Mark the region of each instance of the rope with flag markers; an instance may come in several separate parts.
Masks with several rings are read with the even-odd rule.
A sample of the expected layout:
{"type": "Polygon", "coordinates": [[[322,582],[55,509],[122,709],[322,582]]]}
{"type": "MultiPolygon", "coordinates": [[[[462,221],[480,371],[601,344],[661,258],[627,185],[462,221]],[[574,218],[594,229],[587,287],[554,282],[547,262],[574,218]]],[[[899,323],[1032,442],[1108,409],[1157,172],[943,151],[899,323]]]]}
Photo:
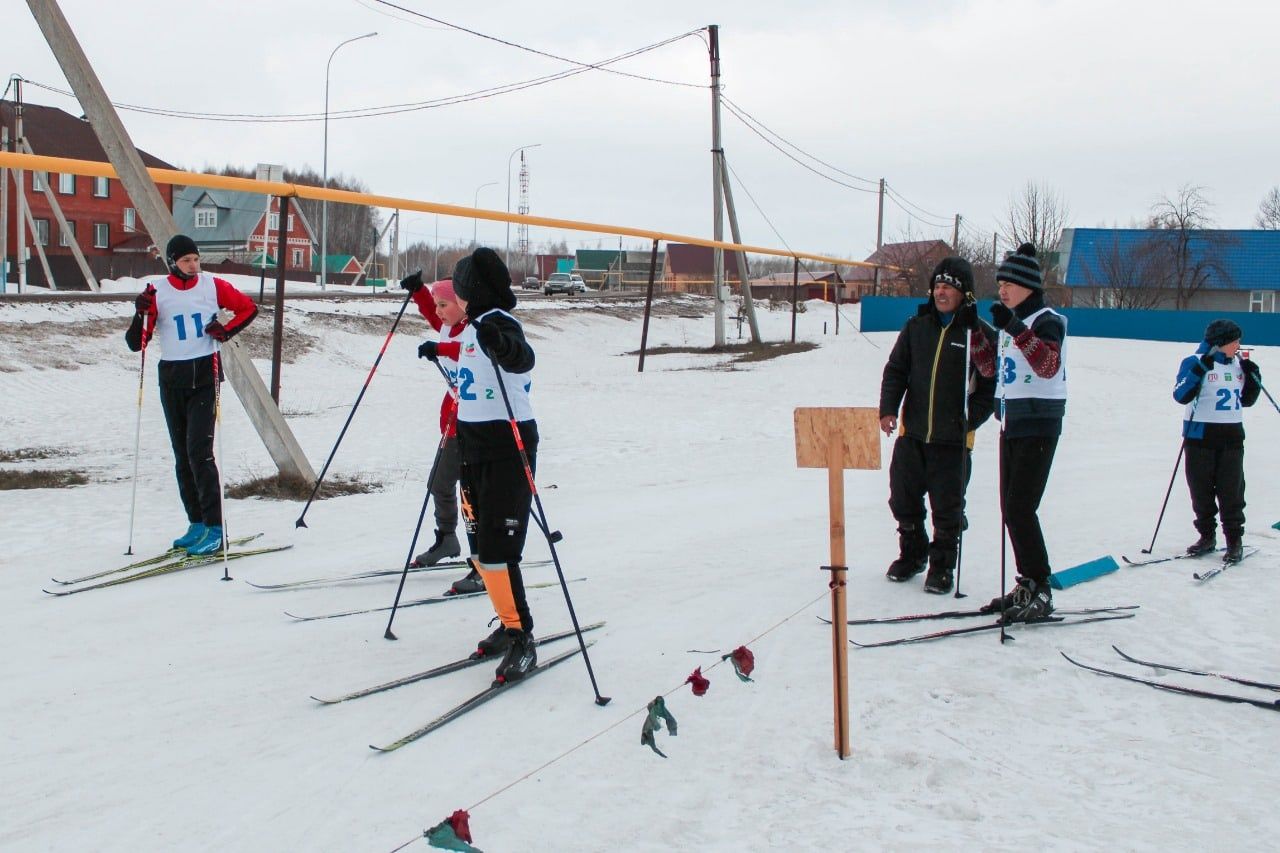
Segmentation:
{"type": "MultiPolygon", "coordinates": [[[[157,184],[181,185],[368,206],[499,222],[503,222],[688,244],[739,252],[810,260],[840,266],[875,268],[898,272],[907,271],[900,267],[805,252],[735,243],[652,229],[568,219],[528,215],[390,196],[282,182],[264,181],[170,169],[148,168],[147,172],[157,184]]],[[[96,177],[119,178],[111,163],[8,152],[0,152],[0,167],[96,177]]]]}
{"type": "MultiPolygon", "coordinates": [[[[599,731],[499,788],[465,809],[453,812],[454,816],[461,813],[467,817],[478,808],[524,781],[553,765],[639,715],[649,715],[652,700],[599,731]]],[[[732,652],[721,656],[719,660],[705,668],[709,671],[731,659],[736,670],[746,661],[737,651],[746,651],[746,646],[757,642],[825,598],[828,594],[825,589],[820,595],[806,603],[747,641],[732,652]]],[[[393,849],[390,853],[395,853],[442,826],[438,825],[393,849]]],[[[680,690],[689,682],[687,680],[654,698],[665,700],[680,690]]],[[[749,666],[754,667],[754,657],[749,666]]],[[[749,667],[745,675],[751,674],[749,667]]],[[[738,676],[742,677],[743,673],[739,671],[738,676]]]]}

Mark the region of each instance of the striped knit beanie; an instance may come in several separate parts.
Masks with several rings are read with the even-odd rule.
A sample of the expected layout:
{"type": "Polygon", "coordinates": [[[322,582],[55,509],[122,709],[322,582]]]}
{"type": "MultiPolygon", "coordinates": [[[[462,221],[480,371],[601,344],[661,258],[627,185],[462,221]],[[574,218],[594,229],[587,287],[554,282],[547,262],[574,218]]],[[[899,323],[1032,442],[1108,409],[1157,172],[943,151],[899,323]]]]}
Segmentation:
{"type": "Polygon", "coordinates": [[[1040,267],[1036,259],[1036,247],[1031,242],[1020,245],[1015,253],[1006,257],[997,270],[996,282],[1006,281],[1039,292],[1044,291],[1040,267]]]}

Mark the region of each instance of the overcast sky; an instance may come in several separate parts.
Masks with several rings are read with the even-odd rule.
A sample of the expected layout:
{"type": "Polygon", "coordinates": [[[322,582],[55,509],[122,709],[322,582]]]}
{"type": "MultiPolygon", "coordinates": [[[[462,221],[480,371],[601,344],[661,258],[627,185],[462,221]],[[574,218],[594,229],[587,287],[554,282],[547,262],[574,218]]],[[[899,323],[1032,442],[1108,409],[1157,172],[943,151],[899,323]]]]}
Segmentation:
{"type": "MultiPolygon", "coordinates": [[[[882,177],[918,211],[886,205],[884,238],[950,236],[950,217],[959,212],[970,235],[991,238],[1016,191],[1030,179],[1063,195],[1075,226],[1126,225],[1144,216],[1154,201],[1188,183],[1204,186],[1220,227],[1250,227],[1264,193],[1280,182],[1277,36],[1280,5],[1272,2],[860,2],[732,2],[524,3],[397,0],[399,6],[572,61],[594,63],[712,24],[719,24],[724,95],[787,141],[849,175],[806,163],[860,189],[882,177]]],[[[356,176],[377,193],[471,206],[479,189],[479,207],[507,208],[507,158],[517,146],[530,145],[531,213],[711,236],[710,100],[706,43],[695,34],[610,67],[691,87],[593,70],[521,91],[462,104],[329,123],[329,173],[356,176]]],[[[222,0],[218,2],[60,0],[63,11],[114,102],[204,113],[322,114],[326,59],[340,41],[376,30],[380,35],[342,47],[332,63],[330,111],[399,104],[466,93],[569,70],[575,66],[426,21],[371,0],[222,0]]],[[[742,182],[734,188],[746,243],[779,246],[765,215],[793,248],[863,258],[875,247],[876,196],[827,181],[784,156],[725,111],[725,155],[742,182]]],[[[184,169],[265,162],[322,167],[323,122],[252,124],[170,118],[121,111],[136,145],[184,169]]],[[[67,83],[24,2],[6,0],[3,72],[62,89],[67,83]]],[[[433,239],[435,217],[406,213],[402,240],[433,239]]],[[[25,99],[78,112],[74,100],[28,85],[25,99]]],[[[440,239],[471,239],[472,221],[439,219],[440,239]]],[[[617,246],[617,239],[567,233],[571,247],[617,246]]],[[[505,224],[479,222],[479,240],[501,246],[505,224]]],[[[517,207],[517,168],[512,168],[510,207],[517,207]]],[[[533,228],[534,242],[560,235],[533,228]]]]}

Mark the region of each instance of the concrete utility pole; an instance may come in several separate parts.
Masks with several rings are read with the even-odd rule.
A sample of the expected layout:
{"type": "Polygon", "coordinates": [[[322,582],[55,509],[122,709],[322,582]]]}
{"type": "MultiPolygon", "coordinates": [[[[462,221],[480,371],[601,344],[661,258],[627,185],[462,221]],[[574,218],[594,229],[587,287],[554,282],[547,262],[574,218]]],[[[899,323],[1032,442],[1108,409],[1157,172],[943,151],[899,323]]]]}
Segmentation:
{"type": "Polygon", "coordinates": [[[997,262],[997,250],[998,232],[993,232],[992,251],[992,263],[994,266],[997,262]]]}
{"type": "MultiPolygon", "coordinates": [[[[70,228],[63,212],[49,183],[45,181],[43,191],[52,209],[60,230],[60,234],[65,236],[68,240],[68,244],[85,280],[91,291],[96,292],[100,290],[98,283],[78,243],[78,236],[70,228]]],[[[20,150],[31,155],[35,154],[28,140],[22,138],[19,142],[20,150]]]]}
{"type": "MultiPolygon", "coordinates": [[[[29,205],[24,205],[23,210],[27,227],[29,227],[34,247],[36,251],[49,288],[53,290],[58,290],[45,253],[44,247],[41,243],[38,229],[29,205]]],[[[21,174],[15,172],[15,180],[21,174]]],[[[19,187],[19,198],[23,197],[19,187]]]]}
{"type": "MultiPolygon", "coordinates": [[[[177,226],[159,190],[150,177],[106,93],[55,0],[28,0],[28,5],[124,187],[135,206],[154,244],[162,249],[177,232],[177,226]]],[[[270,455],[282,474],[300,477],[311,484],[316,480],[315,473],[238,339],[233,339],[222,346],[222,361],[227,376],[270,455]]]]}
{"type": "Polygon", "coordinates": [[[962,219],[961,215],[957,213],[954,220],[953,233],[952,248],[953,252],[958,252],[958,245],[960,224],[962,219]]]}
{"type": "MultiPolygon", "coordinates": [[[[18,293],[22,293],[27,283],[26,214],[25,187],[25,170],[15,169],[12,173],[16,189],[16,218],[15,229],[17,237],[16,260],[18,267],[18,293]]],[[[15,146],[23,137],[23,113],[22,80],[15,78],[15,146]]]]}
{"type": "MultiPolygon", "coordinates": [[[[882,177],[879,181],[878,204],[876,248],[877,254],[882,247],[883,220],[885,196],[885,190],[886,182],[882,177]]],[[[874,273],[872,295],[879,295],[879,290],[881,271],[880,265],[874,268],[874,273]]]]}
{"type": "Polygon", "coordinates": [[[394,280],[398,281],[402,276],[400,274],[400,255],[401,251],[400,234],[400,210],[397,209],[394,213],[394,227],[392,245],[391,250],[389,280],[394,280]]]}
{"type": "MultiPolygon", "coordinates": [[[[744,252],[734,252],[740,279],[740,289],[753,343],[760,344],[762,340],[754,307],[746,257],[744,252]]],[[[722,150],[720,156],[722,185],[733,241],[742,244],[726,161],[722,150]]]]}
{"type": "MultiPolygon", "coordinates": [[[[709,25],[709,51],[711,68],[712,122],[713,214],[713,239],[720,242],[723,238],[722,171],[720,162],[721,140],[718,25],[709,25]]],[[[715,325],[714,342],[716,347],[723,347],[725,343],[724,266],[723,249],[716,247],[713,251],[714,320],[715,325]]]]}
{"type": "MultiPolygon", "coordinates": [[[[5,293],[7,289],[8,275],[8,266],[7,262],[8,242],[7,236],[8,220],[7,208],[8,204],[8,167],[0,167],[0,293],[5,293]]],[[[0,151],[9,152],[9,135],[7,125],[0,125],[0,151]]]]}

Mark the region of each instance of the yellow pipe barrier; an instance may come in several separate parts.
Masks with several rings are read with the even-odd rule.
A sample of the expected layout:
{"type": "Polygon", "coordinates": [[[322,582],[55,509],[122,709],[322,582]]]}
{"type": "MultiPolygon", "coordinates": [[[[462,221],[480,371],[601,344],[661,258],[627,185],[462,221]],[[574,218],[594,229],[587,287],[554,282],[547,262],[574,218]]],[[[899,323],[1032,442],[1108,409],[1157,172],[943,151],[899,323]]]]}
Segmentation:
{"type": "MultiPolygon", "coordinates": [[[[876,264],[815,254],[739,244],[659,231],[565,219],[515,214],[498,211],[281,182],[275,182],[148,167],[148,172],[156,183],[255,193],[369,206],[492,221],[516,223],[585,232],[635,237],[666,242],[684,243],[747,253],[795,258],[837,265],[875,268],[876,264]]],[[[65,174],[113,178],[118,176],[110,163],[7,152],[0,152],[0,167],[65,174]]],[[[883,265],[882,269],[900,271],[897,267],[883,265]]]]}

